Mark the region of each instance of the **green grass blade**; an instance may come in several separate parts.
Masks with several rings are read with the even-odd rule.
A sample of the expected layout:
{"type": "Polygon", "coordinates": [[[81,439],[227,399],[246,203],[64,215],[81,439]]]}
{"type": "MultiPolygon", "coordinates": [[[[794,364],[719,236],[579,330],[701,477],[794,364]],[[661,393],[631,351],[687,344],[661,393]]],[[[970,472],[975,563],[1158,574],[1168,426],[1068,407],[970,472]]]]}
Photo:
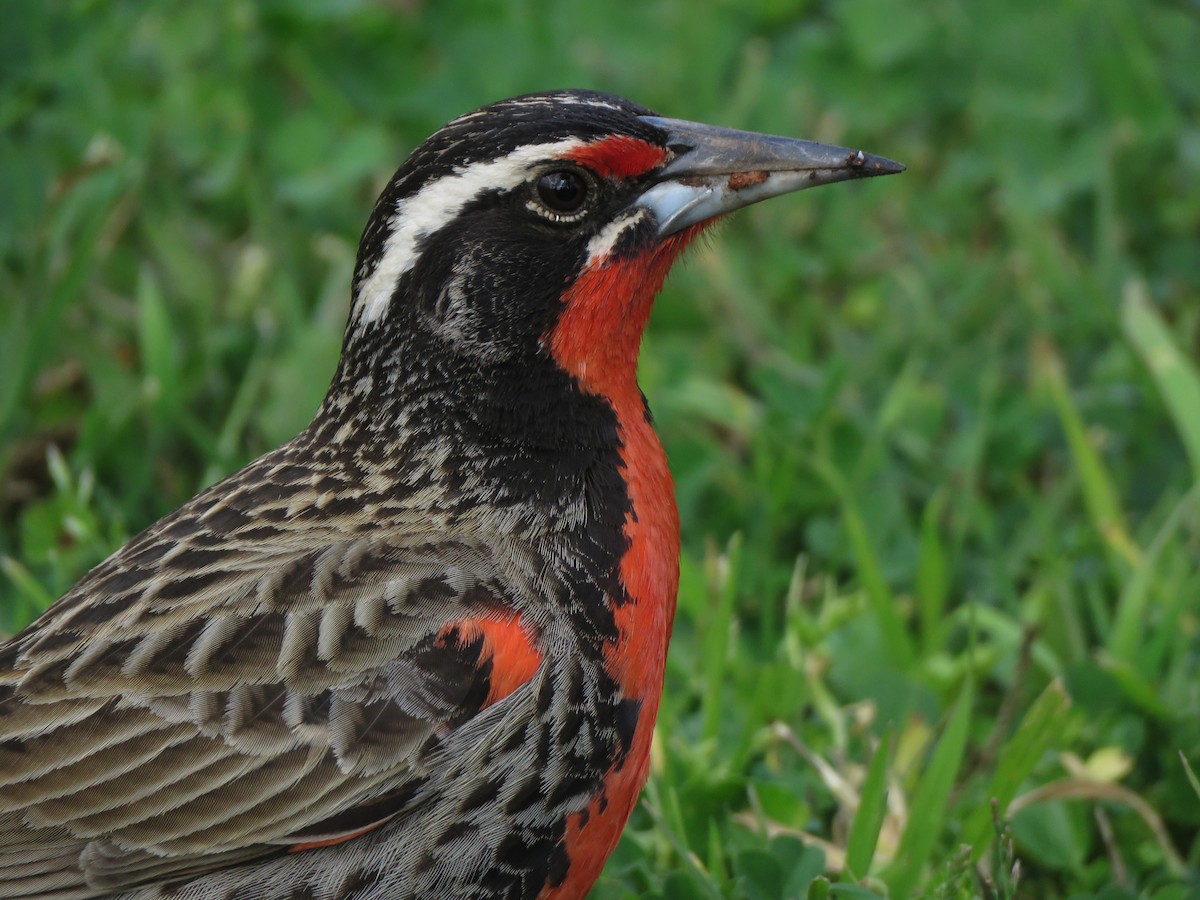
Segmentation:
{"type": "Polygon", "coordinates": [[[949,581],[947,558],[942,536],[939,531],[939,520],[945,505],[945,492],[937,492],[927,503],[922,517],[915,589],[923,650],[927,653],[935,652],[939,645],[939,634],[943,628],[949,581]]]}
{"type": "Polygon", "coordinates": [[[847,843],[846,872],[854,880],[859,880],[868,874],[874,855],[887,808],[888,793],[886,780],[893,742],[890,731],[876,749],[860,794],[860,802],[851,827],[847,843]]]}
{"type": "Polygon", "coordinates": [[[0,365],[0,433],[4,433],[20,413],[24,396],[39,367],[54,358],[51,350],[56,336],[62,328],[66,312],[84,289],[93,265],[96,241],[103,223],[97,215],[79,232],[63,269],[48,285],[38,285],[45,293],[35,302],[15,303],[14,298],[5,297],[2,302],[14,304],[15,308],[10,311],[0,343],[3,359],[0,365]]]}
{"type": "Polygon", "coordinates": [[[0,638],[4,637],[7,630],[15,630],[50,605],[54,598],[29,571],[26,567],[12,557],[0,555],[0,571],[6,576],[16,589],[17,595],[9,600],[6,608],[0,608],[0,638]]]}
{"type": "Polygon", "coordinates": [[[902,669],[909,669],[915,656],[915,650],[898,611],[898,604],[883,575],[878,555],[873,546],[870,535],[849,488],[840,472],[825,460],[815,457],[812,461],[814,468],[837,494],[841,505],[843,522],[855,559],[858,575],[893,662],[902,669]]]}
{"type": "Polygon", "coordinates": [[[1140,557],[1140,552],[1130,535],[1111,475],[1088,436],[1085,423],[1073,399],[1063,366],[1057,351],[1047,339],[1034,342],[1034,366],[1046,388],[1062,425],[1077,472],[1086,507],[1094,526],[1106,543],[1114,560],[1124,565],[1135,564],[1140,557]]]}
{"type": "Polygon", "coordinates": [[[1145,712],[1163,722],[1169,722],[1180,717],[1181,711],[1166,704],[1161,695],[1161,685],[1145,677],[1128,662],[1101,656],[1099,661],[1104,671],[1111,675],[1126,697],[1141,708],[1145,712]]]}
{"type": "MultiPolygon", "coordinates": [[[[1021,785],[1029,776],[1057,735],[1061,735],[1062,718],[1070,706],[1070,700],[1061,682],[1056,680],[1048,685],[1029,710],[1015,733],[1002,749],[988,792],[989,798],[996,801],[1001,811],[1005,810],[1021,785]]],[[[989,845],[994,832],[990,805],[980,805],[970,816],[962,832],[962,842],[971,848],[971,858],[977,861],[989,845]]]]}
{"type": "Polygon", "coordinates": [[[1140,660],[1139,650],[1145,637],[1145,623],[1151,588],[1164,550],[1178,533],[1200,500],[1200,481],[1173,509],[1149,545],[1145,553],[1125,583],[1117,603],[1113,624],[1108,637],[1108,650],[1113,657],[1131,665],[1137,665],[1140,660]]]}
{"type": "Polygon", "coordinates": [[[912,644],[897,610],[897,601],[887,585],[876,553],[865,524],[853,500],[847,494],[843,499],[843,520],[853,549],[858,571],[877,621],[884,635],[885,643],[895,663],[904,670],[909,668],[915,655],[912,644]]]}
{"type": "Polygon", "coordinates": [[[137,290],[138,336],[144,384],[152,404],[163,411],[180,411],[186,407],[181,401],[180,388],[179,353],[174,340],[172,321],[158,280],[148,267],[143,267],[139,276],[137,290]]]}
{"type": "Polygon", "coordinates": [[[1187,779],[1198,799],[1200,799],[1200,781],[1186,757],[1183,751],[1179,751],[1180,759],[1186,774],[1187,779]]]}
{"type": "Polygon", "coordinates": [[[1179,432],[1192,467],[1193,477],[1200,483],[1200,372],[1177,348],[1167,327],[1148,299],[1144,284],[1132,279],[1125,289],[1122,307],[1122,320],[1125,332],[1154,378],[1175,425],[1179,432]]]}
{"type": "Polygon", "coordinates": [[[969,683],[964,688],[948,721],[944,732],[932,754],[930,762],[913,795],[911,805],[912,813],[901,840],[895,864],[885,876],[894,898],[906,898],[911,896],[940,836],[946,821],[946,805],[964,757],[972,704],[972,690],[969,683]]]}

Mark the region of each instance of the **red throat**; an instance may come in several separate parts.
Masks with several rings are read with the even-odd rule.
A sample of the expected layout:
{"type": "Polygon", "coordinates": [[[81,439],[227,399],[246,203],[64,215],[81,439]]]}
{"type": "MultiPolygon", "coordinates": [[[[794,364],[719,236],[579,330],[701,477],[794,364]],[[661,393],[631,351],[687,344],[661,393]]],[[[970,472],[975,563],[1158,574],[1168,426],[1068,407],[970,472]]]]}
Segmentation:
{"type": "Polygon", "coordinates": [[[638,417],[642,418],[642,401],[636,380],[638,353],[653,302],[671,266],[686,246],[702,229],[703,222],[663,241],[645,252],[632,256],[590,262],[564,296],[564,308],[556,325],[547,337],[548,348],[560,366],[576,378],[583,390],[608,399],[623,426],[625,415],[633,411],[623,405],[627,401],[633,400],[638,417]]]}
{"type": "Polygon", "coordinates": [[[607,668],[627,696],[641,701],[640,716],[625,764],[609,773],[603,789],[585,811],[570,817],[566,839],[571,864],[564,883],[543,893],[543,897],[580,898],[591,888],[616,844],[649,772],[650,747],[662,689],[664,668],[678,588],[679,524],[672,482],[662,447],[648,420],[636,376],[638,351],[652,303],[672,263],[701,226],[697,226],[670,238],[643,254],[600,263],[585,270],[566,295],[563,314],[547,341],[555,361],[574,376],[583,390],[604,398],[616,412],[624,475],[632,508],[624,523],[629,545],[619,568],[630,601],[615,611],[620,638],[606,649],[607,668]]]}

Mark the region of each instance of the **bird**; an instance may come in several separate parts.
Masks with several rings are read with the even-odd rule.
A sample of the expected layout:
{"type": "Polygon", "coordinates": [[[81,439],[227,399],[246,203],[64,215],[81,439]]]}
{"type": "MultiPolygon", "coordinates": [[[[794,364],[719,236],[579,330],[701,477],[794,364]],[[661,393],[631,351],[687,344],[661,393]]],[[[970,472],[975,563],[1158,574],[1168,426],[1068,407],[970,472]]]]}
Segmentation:
{"type": "Polygon", "coordinates": [[[330,388],[312,421],[296,438],[214,485],[130,540],[0,648],[0,897],[208,900],[366,900],[372,898],[577,898],[587,895],[616,844],[646,779],[679,581],[679,520],[668,463],[637,380],[637,360],[651,305],[675,259],[714,221],[747,204],[812,186],[901,172],[902,164],[858,150],[674,119],[605,92],[560,89],[502,100],[452,120],[416,148],[381,192],[360,240],[341,355],[330,388]]]}

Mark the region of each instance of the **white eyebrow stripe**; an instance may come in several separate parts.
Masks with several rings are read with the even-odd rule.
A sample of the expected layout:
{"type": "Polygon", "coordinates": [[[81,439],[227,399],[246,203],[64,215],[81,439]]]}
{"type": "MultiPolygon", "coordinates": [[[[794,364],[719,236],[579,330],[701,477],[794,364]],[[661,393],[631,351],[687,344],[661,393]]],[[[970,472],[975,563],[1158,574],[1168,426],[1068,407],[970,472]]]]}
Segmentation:
{"type": "Polygon", "coordinates": [[[390,230],[381,255],[370,275],[362,283],[356,296],[353,317],[360,328],[383,317],[400,278],[416,263],[418,243],[448,224],[474,199],[489,190],[512,190],[526,180],[532,165],[566,155],[587,143],[577,137],[550,143],[523,146],[499,159],[471,163],[454,169],[452,173],[427,184],[414,194],[399,200],[389,223],[390,230]]]}
{"type": "Polygon", "coordinates": [[[603,263],[611,254],[613,249],[627,229],[635,227],[645,217],[647,210],[642,207],[635,207],[632,211],[619,216],[604,226],[589,242],[587,246],[588,257],[584,268],[594,267],[603,263]]]}

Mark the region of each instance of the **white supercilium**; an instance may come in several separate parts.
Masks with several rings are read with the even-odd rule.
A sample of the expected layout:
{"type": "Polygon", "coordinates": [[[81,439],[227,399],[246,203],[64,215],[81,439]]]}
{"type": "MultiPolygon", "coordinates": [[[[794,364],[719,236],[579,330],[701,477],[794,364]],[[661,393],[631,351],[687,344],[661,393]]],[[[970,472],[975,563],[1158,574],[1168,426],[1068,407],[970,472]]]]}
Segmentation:
{"type": "Polygon", "coordinates": [[[426,185],[416,193],[398,201],[381,257],[370,275],[363,282],[356,297],[354,317],[359,327],[373,323],[384,315],[399,280],[416,262],[420,242],[447,225],[472,201],[486,191],[514,189],[528,180],[537,166],[568,155],[585,143],[579,139],[569,139],[550,143],[526,145],[498,159],[478,161],[456,168],[453,172],[426,185]]]}

